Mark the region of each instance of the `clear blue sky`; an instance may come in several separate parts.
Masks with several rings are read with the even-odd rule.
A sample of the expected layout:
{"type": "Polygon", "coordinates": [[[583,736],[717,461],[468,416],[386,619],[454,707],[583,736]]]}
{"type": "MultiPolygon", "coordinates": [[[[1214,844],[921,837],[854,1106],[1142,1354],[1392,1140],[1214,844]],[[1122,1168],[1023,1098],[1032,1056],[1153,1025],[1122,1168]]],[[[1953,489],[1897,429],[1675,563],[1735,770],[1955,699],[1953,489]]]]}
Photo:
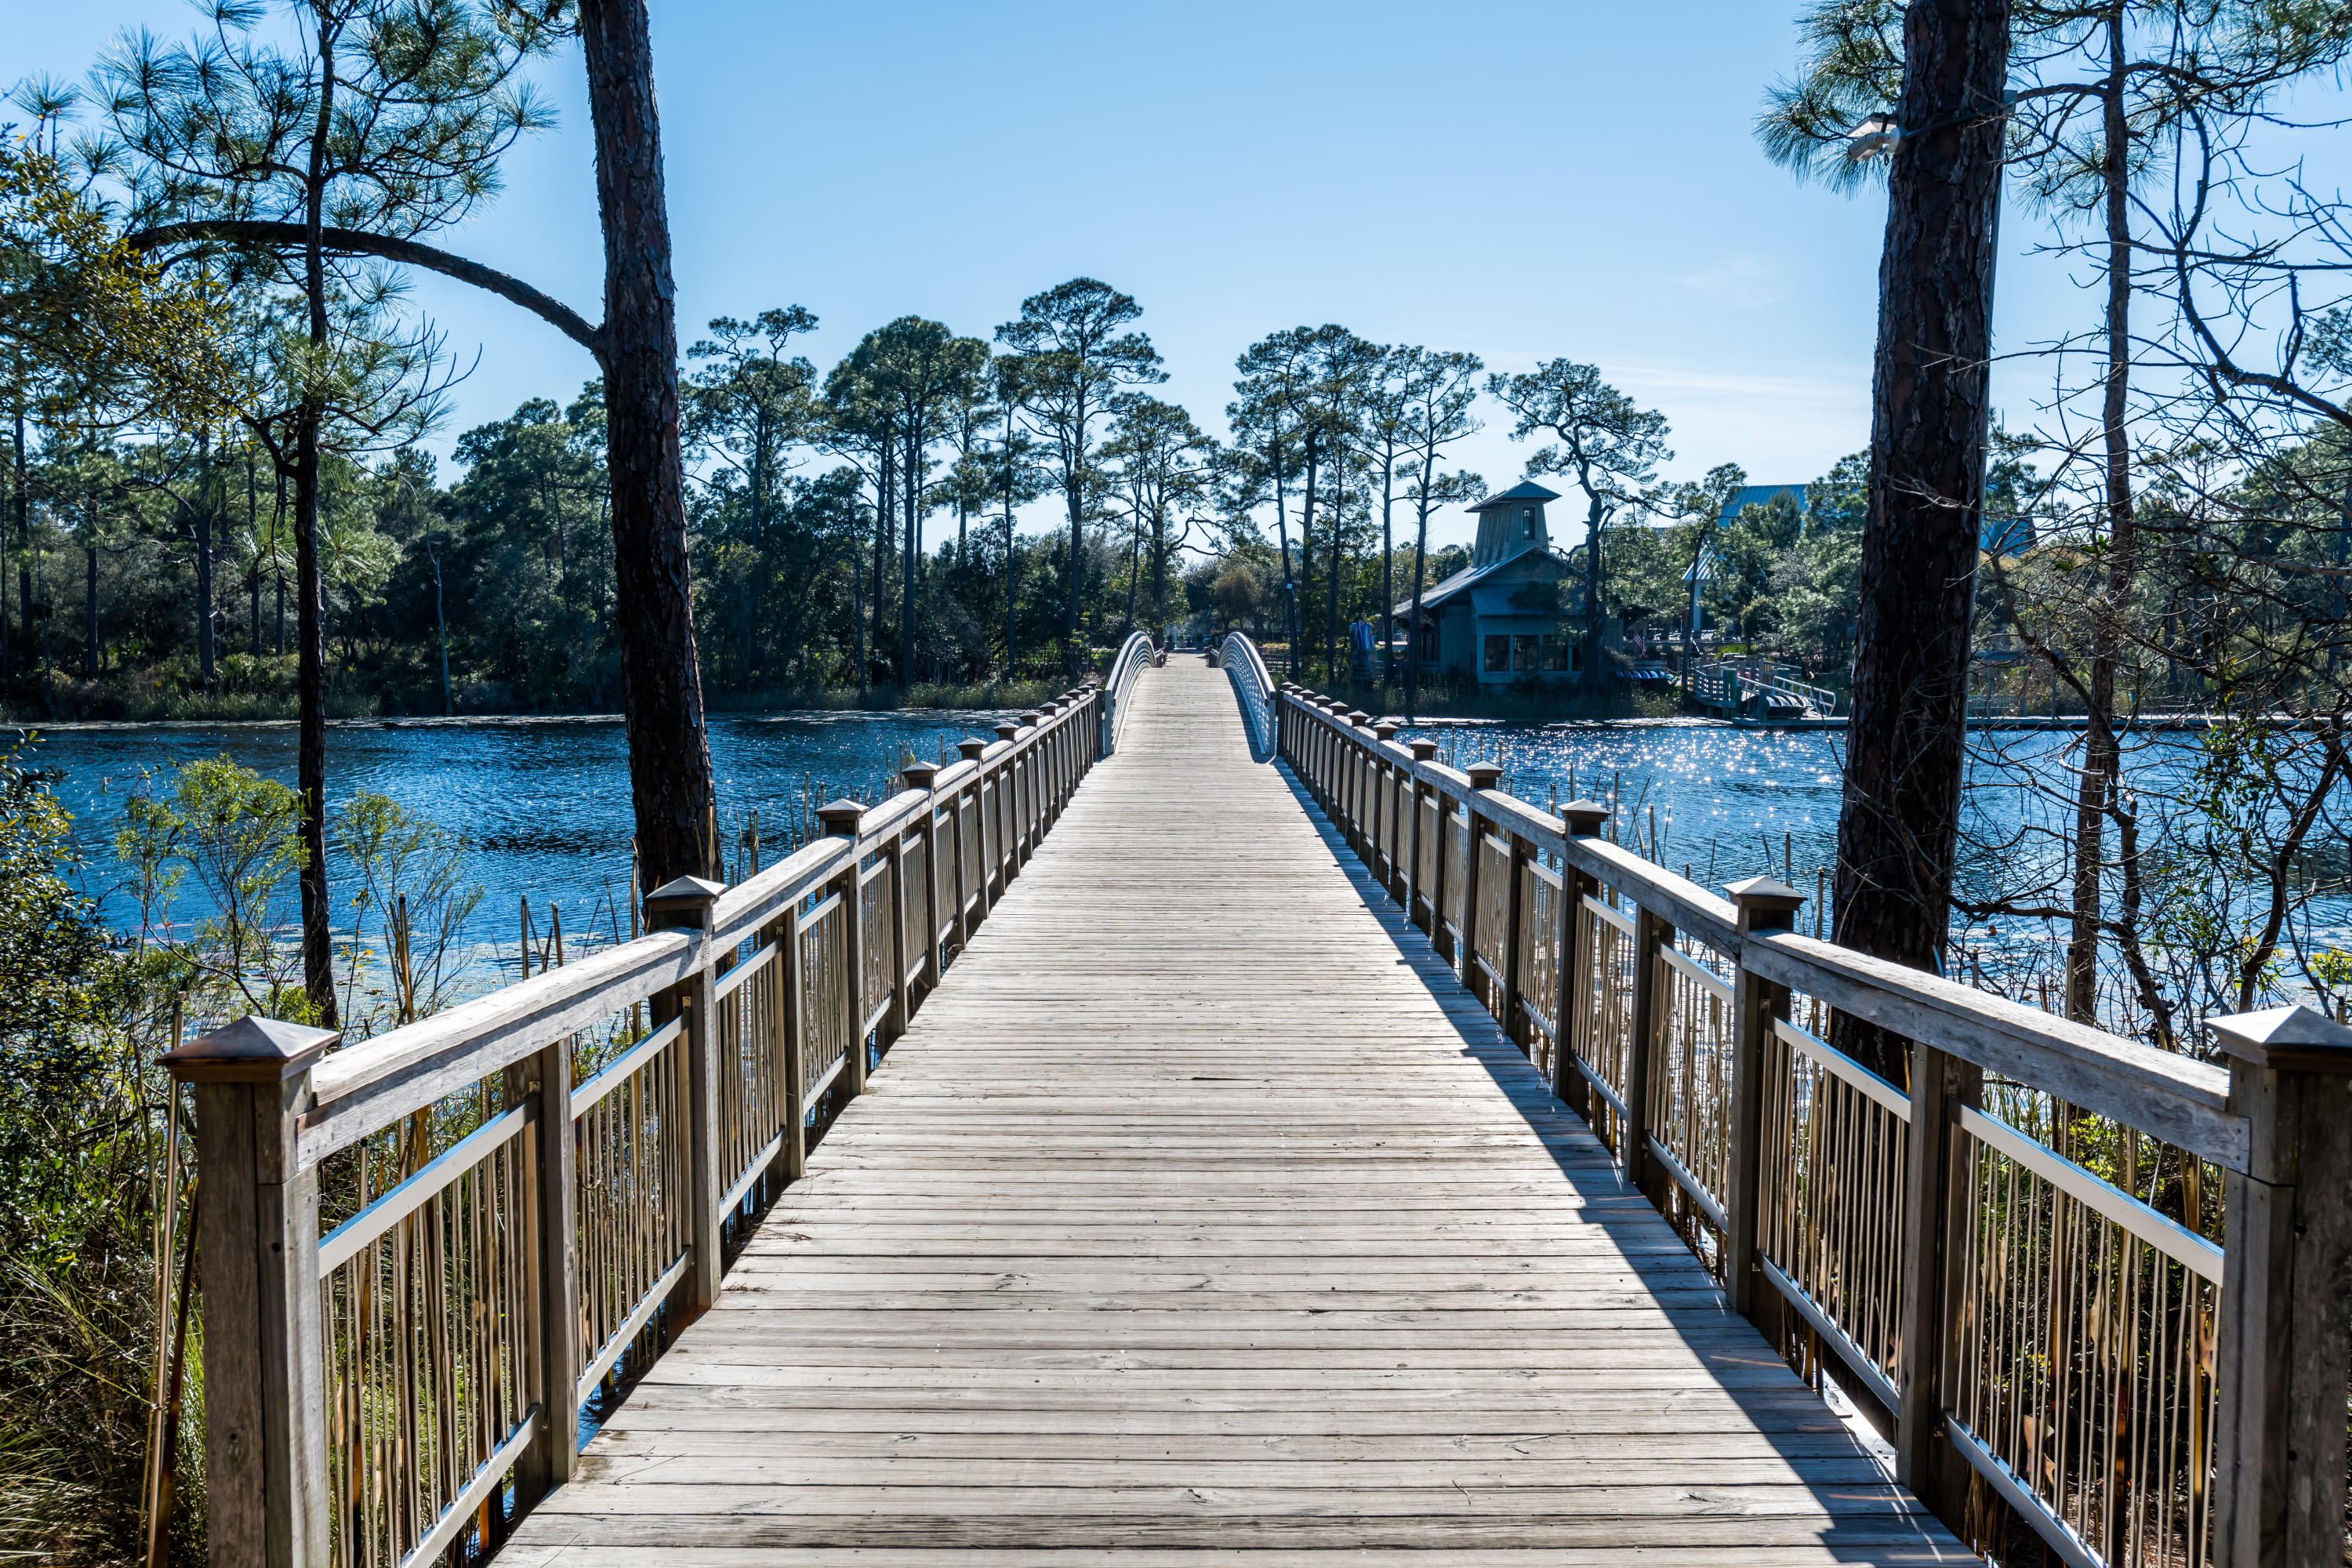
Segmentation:
{"type": "MultiPolygon", "coordinates": [[[[1164,392],[1221,434],[1235,353],[1270,330],[1332,321],[1375,340],[1472,351],[1502,371],[1561,354],[1599,363],[1613,382],[1670,417],[1678,477],[1737,460],[1759,482],[1803,481],[1864,443],[1883,200],[1800,186],[1760,156],[1748,132],[1765,83],[1793,67],[1792,0],[1686,0],[1686,4],[1206,0],[1179,5],[1056,0],[824,5],[735,0],[656,0],[656,57],[684,342],[711,316],[799,302],[822,320],[805,352],[826,366],[874,325],[913,311],[984,337],[1030,293],[1086,272],[1137,296],[1172,377],[1164,392]]],[[[601,266],[586,110],[575,51],[540,72],[562,124],[509,158],[505,194],[440,241],[599,314],[601,266]]],[[[586,353],[512,308],[453,284],[420,278],[415,296],[475,369],[440,443],[535,395],[567,398],[593,371],[586,353]]],[[[175,0],[0,0],[1,74],[77,76],[121,28],[185,33],[198,15],[175,0]]],[[[2002,278],[2002,327],[2083,310],[2054,268],[2014,266],[2002,278]]],[[[1488,430],[1459,448],[1459,464],[1507,484],[1525,459],[1490,405],[1488,430]]]]}

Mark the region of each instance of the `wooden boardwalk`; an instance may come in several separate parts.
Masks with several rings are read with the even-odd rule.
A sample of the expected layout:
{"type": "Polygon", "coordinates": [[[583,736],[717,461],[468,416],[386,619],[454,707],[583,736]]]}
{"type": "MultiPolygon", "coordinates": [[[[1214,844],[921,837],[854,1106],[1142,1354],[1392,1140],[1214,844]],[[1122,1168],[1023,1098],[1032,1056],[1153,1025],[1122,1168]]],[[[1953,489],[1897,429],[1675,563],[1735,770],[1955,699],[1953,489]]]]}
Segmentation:
{"type": "Polygon", "coordinates": [[[1118,754],[1097,767],[1024,874],[750,1242],[714,1310],[685,1331],[499,1556],[502,1564],[700,1568],[829,1564],[1239,1563],[1790,1563],[1972,1562],[1727,1306],[1695,1260],[1276,768],[1252,763],[1226,677],[1187,658],[1143,678],[1118,754]]]}

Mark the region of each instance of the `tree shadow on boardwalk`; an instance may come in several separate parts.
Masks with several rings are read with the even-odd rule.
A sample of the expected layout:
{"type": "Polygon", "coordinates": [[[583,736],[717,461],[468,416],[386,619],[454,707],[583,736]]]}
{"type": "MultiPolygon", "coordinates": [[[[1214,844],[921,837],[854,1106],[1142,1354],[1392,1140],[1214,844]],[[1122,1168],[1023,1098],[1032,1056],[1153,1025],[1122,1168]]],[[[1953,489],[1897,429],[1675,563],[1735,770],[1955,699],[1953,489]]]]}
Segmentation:
{"type": "MultiPolygon", "coordinates": [[[[1462,1044],[1464,1057],[1478,1064],[1519,1115],[1596,1225],[1606,1226],[1622,1263],[1692,1354],[1720,1380],[1721,1390],[1800,1477],[1806,1460],[1830,1455],[1871,1462],[1893,1480],[1892,1449],[1822,1402],[1746,1319],[1732,1312],[1725,1292],[1576,1112],[1554,1095],[1538,1072],[1370,870],[1286,765],[1274,769],[1316,830],[1366,911],[1377,920],[1399,957],[1427,985],[1462,1044]]],[[[1819,1542],[1837,1555],[1858,1561],[1977,1562],[1927,1516],[1857,1512],[1852,1488],[1811,1483],[1810,1489],[1826,1513],[1819,1542]]],[[[1624,1304],[1622,1291],[1612,1297],[1596,1285],[1593,1304],[1624,1304]]]]}

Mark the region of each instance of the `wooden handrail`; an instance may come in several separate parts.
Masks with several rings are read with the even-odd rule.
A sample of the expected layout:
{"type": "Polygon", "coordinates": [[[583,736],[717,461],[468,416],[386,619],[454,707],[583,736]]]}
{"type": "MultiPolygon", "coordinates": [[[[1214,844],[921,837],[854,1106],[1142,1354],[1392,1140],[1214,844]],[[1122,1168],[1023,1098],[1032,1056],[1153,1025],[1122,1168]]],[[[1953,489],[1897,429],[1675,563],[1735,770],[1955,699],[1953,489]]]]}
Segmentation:
{"type": "Polygon", "coordinates": [[[2220,1068],[2152,1047],[1930,974],[1790,932],[1773,932],[1750,946],[1738,931],[1737,910],[1729,900],[1602,837],[1570,834],[1564,819],[1499,791],[1477,791],[1466,773],[1433,761],[1416,761],[1406,747],[1286,693],[1290,712],[1369,752],[1449,801],[1474,806],[1481,819],[1567,861],[1722,954],[1770,979],[2026,1083],[2164,1139],[2227,1168],[2243,1170],[2248,1157],[2245,1120],[2228,1110],[2228,1073],[2220,1068]]]}

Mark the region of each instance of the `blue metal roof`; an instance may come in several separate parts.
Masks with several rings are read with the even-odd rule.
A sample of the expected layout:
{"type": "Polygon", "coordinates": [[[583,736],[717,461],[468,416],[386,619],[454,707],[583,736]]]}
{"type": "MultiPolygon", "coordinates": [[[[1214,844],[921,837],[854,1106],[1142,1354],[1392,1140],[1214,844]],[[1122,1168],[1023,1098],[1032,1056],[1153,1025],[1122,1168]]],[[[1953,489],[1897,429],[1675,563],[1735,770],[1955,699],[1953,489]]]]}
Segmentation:
{"type": "Polygon", "coordinates": [[[1727,499],[1718,516],[1718,523],[1728,524],[1748,506],[1764,504],[1783,496],[1792,499],[1801,512],[1809,510],[1807,487],[1800,484],[1746,486],[1736,491],[1727,499]]]}

